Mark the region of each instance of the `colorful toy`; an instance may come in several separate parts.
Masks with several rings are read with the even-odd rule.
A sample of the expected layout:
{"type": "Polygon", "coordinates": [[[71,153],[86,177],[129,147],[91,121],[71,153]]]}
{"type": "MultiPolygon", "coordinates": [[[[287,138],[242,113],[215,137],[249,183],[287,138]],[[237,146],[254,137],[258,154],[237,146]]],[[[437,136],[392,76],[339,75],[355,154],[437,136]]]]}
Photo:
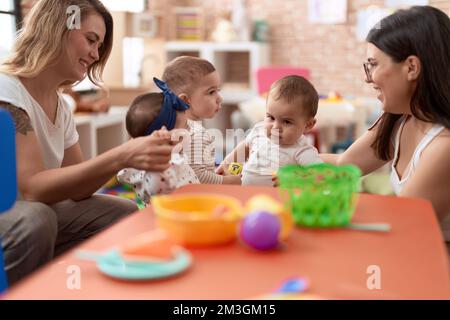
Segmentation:
{"type": "Polygon", "coordinates": [[[285,280],[275,292],[257,297],[257,299],[272,300],[322,300],[323,298],[319,296],[307,293],[306,293],[309,288],[309,282],[307,278],[303,277],[296,277],[285,280]]]}
{"type": "Polygon", "coordinates": [[[243,168],[243,167],[240,163],[234,162],[230,164],[228,168],[228,172],[234,175],[238,175],[242,172],[243,168]]]}
{"type": "MultiPolygon", "coordinates": [[[[132,186],[131,186],[127,184],[122,184],[118,183],[117,185],[113,185],[109,188],[107,183],[100,191],[100,193],[105,194],[114,195],[125,198],[135,201],[139,209],[143,209],[146,205],[145,204],[137,195],[134,191],[132,186]]],[[[113,179],[109,180],[113,182],[113,179]]]]}
{"type": "Polygon", "coordinates": [[[108,182],[103,185],[103,188],[111,188],[115,187],[119,185],[119,181],[118,183],[117,178],[116,176],[113,176],[108,182]]]}
{"type": "Polygon", "coordinates": [[[291,278],[284,281],[281,285],[276,291],[278,293],[300,293],[306,291],[309,286],[309,280],[303,277],[299,277],[297,278],[291,278]]]}
{"type": "Polygon", "coordinates": [[[281,224],[279,218],[274,214],[264,211],[256,211],[245,216],[241,224],[240,235],[241,239],[248,245],[253,248],[259,250],[268,250],[277,247],[279,243],[279,237],[281,230],[281,224]]]}
{"type": "Polygon", "coordinates": [[[242,207],[240,201],[232,197],[225,196],[218,194],[205,193],[203,194],[161,195],[152,197],[152,205],[155,212],[157,225],[161,228],[167,231],[174,240],[183,245],[194,246],[204,246],[224,244],[235,240],[238,223],[242,217],[242,207]]]}
{"type": "Polygon", "coordinates": [[[352,165],[338,166],[323,163],[306,166],[290,165],[282,167],[278,173],[281,196],[284,201],[287,209],[291,211],[296,224],[309,227],[339,227],[348,225],[354,212],[358,198],[359,180],[361,172],[358,168],[352,165]]]}
{"type": "Polygon", "coordinates": [[[327,98],[325,100],[328,102],[334,102],[341,101],[343,99],[340,93],[336,91],[331,91],[327,96],[327,98]]]}
{"type": "Polygon", "coordinates": [[[280,240],[283,241],[287,239],[291,232],[293,227],[293,220],[292,216],[290,212],[284,208],[283,204],[277,201],[271,197],[263,194],[254,196],[247,201],[245,208],[245,212],[249,213],[258,210],[264,210],[279,217],[281,224],[280,240]]]}
{"type": "Polygon", "coordinates": [[[156,261],[161,260],[170,260],[174,258],[177,247],[174,241],[169,237],[165,231],[159,229],[141,234],[129,240],[121,247],[120,251],[124,257],[134,260],[156,261]]]}
{"type": "Polygon", "coordinates": [[[77,257],[83,259],[95,261],[100,271],[110,277],[128,280],[142,280],[163,278],[177,274],[187,269],[192,262],[192,258],[189,252],[183,248],[174,244],[164,232],[158,230],[145,233],[129,240],[120,248],[98,253],[99,252],[77,251],[77,257]]]}

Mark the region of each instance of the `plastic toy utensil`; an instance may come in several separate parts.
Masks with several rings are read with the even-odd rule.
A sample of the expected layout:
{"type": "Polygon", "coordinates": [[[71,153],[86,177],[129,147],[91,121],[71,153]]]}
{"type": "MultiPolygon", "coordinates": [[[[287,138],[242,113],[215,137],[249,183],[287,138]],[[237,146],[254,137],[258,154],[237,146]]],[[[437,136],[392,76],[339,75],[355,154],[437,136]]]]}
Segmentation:
{"type": "Polygon", "coordinates": [[[346,226],[346,228],[351,229],[365,231],[386,232],[392,231],[391,230],[391,225],[386,223],[350,223],[350,224],[346,226]]]}
{"type": "Polygon", "coordinates": [[[276,290],[276,292],[281,293],[300,293],[306,291],[309,285],[309,281],[305,278],[301,277],[297,278],[294,278],[288,279],[284,282],[282,284],[279,289],[276,290]]]}
{"type": "Polygon", "coordinates": [[[125,259],[118,250],[113,250],[103,253],[97,253],[82,251],[77,252],[77,257],[84,259],[96,261],[98,269],[103,273],[114,278],[129,280],[142,280],[163,278],[177,274],[188,268],[192,261],[192,258],[190,254],[187,250],[181,248],[177,248],[174,259],[169,261],[149,261],[125,259]]]}

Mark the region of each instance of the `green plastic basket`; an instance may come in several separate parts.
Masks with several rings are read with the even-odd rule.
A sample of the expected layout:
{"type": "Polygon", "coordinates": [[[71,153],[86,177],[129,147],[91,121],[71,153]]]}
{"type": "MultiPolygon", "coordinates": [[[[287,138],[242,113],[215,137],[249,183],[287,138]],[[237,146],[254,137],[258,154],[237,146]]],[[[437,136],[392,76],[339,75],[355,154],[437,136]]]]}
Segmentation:
{"type": "Polygon", "coordinates": [[[289,165],[283,167],[278,171],[278,175],[281,197],[287,208],[292,213],[295,224],[310,227],[325,228],[336,227],[340,227],[349,224],[355,209],[358,195],[361,172],[358,168],[352,165],[336,166],[328,164],[322,163],[307,166],[289,165]]]}

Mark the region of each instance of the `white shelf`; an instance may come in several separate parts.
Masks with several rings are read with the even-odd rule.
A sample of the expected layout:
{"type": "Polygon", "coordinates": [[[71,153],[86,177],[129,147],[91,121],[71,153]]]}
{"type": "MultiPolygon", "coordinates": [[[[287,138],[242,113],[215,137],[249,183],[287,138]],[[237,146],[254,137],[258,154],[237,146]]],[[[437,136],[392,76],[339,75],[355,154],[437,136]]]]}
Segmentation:
{"type": "Polygon", "coordinates": [[[222,78],[223,82],[223,87],[222,94],[225,104],[235,104],[249,99],[257,95],[257,90],[255,80],[255,73],[258,68],[269,65],[270,61],[268,45],[264,43],[252,42],[229,42],[227,43],[205,42],[174,41],[165,43],[166,58],[167,62],[181,55],[193,55],[208,60],[215,66],[222,78]],[[239,74],[244,77],[238,81],[243,83],[243,89],[235,88],[227,88],[228,82],[235,84],[235,79],[229,79],[230,74],[235,71],[228,73],[231,64],[236,55],[240,55],[240,59],[246,60],[244,71],[239,74]]]}
{"type": "Polygon", "coordinates": [[[241,102],[246,101],[255,97],[255,91],[251,90],[222,90],[221,93],[225,103],[233,104],[237,104],[241,102]]]}
{"type": "Polygon", "coordinates": [[[102,153],[123,143],[128,140],[128,136],[125,125],[125,118],[128,107],[112,106],[108,112],[109,113],[81,114],[75,114],[74,118],[79,136],[79,141],[84,157],[86,160],[94,157],[102,153]]]}
{"type": "Polygon", "coordinates": [[[204,50],[221,51],[219,50],[228,51],[239,51],[260,50],[261,48],[268,47],[267,43],[253,42],[222,42],[224,43],[216,42],[205,42],[183,41],[170,41],[166,43],[165,47],[167,51],[197,51],[204,50]]]}

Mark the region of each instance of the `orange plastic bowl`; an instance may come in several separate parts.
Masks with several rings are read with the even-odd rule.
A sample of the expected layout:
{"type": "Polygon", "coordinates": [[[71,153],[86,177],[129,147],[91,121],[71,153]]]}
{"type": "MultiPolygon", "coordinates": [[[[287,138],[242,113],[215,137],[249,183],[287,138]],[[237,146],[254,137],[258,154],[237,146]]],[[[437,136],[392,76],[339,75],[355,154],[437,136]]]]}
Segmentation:
{"type": "Polygon", "coordinates": [[[181,195],[163,195],[152,197],[152,205],[156,214],[157,226],[167,231],[174,240],[183,245],[192,246],[204,246],[225,244],[236,239],[237,235],[237,226],[242,217],[243,211],[241,204],[237,199],[216,194],[185,194],[181,195]]]}

